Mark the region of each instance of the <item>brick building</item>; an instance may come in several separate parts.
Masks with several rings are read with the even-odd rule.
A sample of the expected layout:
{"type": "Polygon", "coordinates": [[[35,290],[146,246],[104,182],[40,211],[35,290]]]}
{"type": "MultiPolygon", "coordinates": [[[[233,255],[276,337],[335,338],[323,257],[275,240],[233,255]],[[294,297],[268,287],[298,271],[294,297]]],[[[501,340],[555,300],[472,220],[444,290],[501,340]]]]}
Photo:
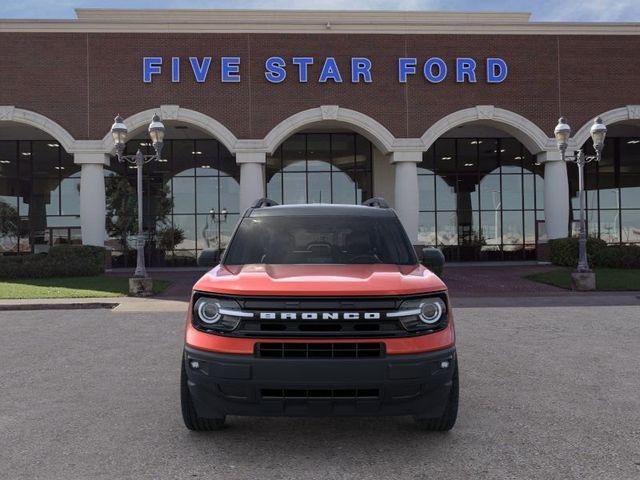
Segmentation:
{"type": "Polygon", "coordinates": [[[450,259],[470,260],[535,258],[539,244],[574,232],[578,206],[576,166],[562,162],[552,134],[559,116],[566,116],[574,131],[569,148],[590,150],[589,127],[598,115],[609,128],[602,161],[586,168],[588,231],[610,243],[640,243],[640,65],[633,56],[640,48],[640,24],[570,24],[529,22],[529,14],[495,13],[131,10],[77,10],[77,20],[0,20],[0,204],[1,208],[0,253],[42,251],[59,242],[106,244],[113,251],[114,265],[128,265],[124,238],[111,228],[105,214],[114,214],[114,194],[124,180],[135,186],[135,168],[117,162],[109,130],[115,115],[120,113],[129,129],[128,151],[150,150],[146,127],[155,112],[168,127],[162,161],[144,166],[145,220],[150,264],[193,265],[203,250],[224,248],[239,214],[256,198],[267,196],[283,203],[358,203],[372,196],[383,196],[394,206],[415,244],[439,245],[450,259]],[[178,228],[185,238],[178,245],[160,241],[178,228]]]}

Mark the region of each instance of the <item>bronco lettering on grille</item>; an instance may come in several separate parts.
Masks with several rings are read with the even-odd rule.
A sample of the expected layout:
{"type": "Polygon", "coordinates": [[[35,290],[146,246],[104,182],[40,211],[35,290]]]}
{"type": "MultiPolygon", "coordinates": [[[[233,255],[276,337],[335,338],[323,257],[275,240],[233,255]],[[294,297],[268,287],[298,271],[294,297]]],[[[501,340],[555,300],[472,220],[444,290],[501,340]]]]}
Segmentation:
{"type": "Polygon", "coordinates": [[[362,319],[369,320],[379,320],[382,315],[378,312],[302,312],[260,312],[259,318],[265,320],[319,320],[358,320],[362,319]]]}

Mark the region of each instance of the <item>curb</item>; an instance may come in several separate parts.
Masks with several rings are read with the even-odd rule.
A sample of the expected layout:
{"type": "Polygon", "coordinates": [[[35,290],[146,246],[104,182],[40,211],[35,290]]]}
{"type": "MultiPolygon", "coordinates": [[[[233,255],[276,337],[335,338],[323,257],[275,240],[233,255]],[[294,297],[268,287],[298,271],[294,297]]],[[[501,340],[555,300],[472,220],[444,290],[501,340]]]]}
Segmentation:
{"type": "Polygon", "coordinates": [[[119,303],[99,302],[90,302],[86,303],[58,303],[48,304],[44,303],[38,304],[6,304],[0,305],[0,311],[17,311],[50,310],[69,310],[92,309],[113,309],[119,305],[119,303]]]}

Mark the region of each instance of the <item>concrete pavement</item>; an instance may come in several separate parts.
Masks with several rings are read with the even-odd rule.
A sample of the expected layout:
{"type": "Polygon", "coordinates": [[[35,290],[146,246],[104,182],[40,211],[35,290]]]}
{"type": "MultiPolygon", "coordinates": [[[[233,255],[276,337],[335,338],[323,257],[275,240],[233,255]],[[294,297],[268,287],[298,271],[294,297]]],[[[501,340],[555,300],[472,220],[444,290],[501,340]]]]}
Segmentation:
{"type": "Polygon", "coordinates": [[[178,313],[124,313],[112,310],[0,313],[0,477],[10,479],[172,479],[176,478],[247,479],[420,479],[503,478],[552,479],[638,479],[640,475],[640,306],[611,307],[459,308],[455,310],[461,368],[461,402],[459,422],[449,434],[430,434],[418,431],[407,418],[319,419],[230,418],[227,430],[201,435],[184,430],[179,413],[178,374],[184,317],[178,313]]]}

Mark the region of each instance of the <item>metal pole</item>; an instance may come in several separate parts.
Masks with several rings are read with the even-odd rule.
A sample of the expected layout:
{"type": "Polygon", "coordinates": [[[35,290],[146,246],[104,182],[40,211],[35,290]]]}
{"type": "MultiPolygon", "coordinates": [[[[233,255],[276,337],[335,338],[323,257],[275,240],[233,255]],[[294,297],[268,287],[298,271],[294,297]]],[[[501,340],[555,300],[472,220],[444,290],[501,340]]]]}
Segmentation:
{"type": "Polygon", "coordinates": [[[577,271],[583,273],[590,272],[588,261],[586,243],[587,245],[587,237],[585,211],[584,171],[584,166],[586,162],[585,156],[582,150],[579,150],[576,161],[578,167],[579,181],[580,216],[579,241],[579,257],[577,271]]]}
{"type": "Polygon", "coordinates": [[[143,220],[143,191],[142,172],[144,161],[144,156],[140,150],[138,150],[135,157],[137,172],[137,194],[138,216],[138,232],[136,249],[137,247],[137,261],[134,277],[147,277],[145,266],[144,249],[143,220]]]}

